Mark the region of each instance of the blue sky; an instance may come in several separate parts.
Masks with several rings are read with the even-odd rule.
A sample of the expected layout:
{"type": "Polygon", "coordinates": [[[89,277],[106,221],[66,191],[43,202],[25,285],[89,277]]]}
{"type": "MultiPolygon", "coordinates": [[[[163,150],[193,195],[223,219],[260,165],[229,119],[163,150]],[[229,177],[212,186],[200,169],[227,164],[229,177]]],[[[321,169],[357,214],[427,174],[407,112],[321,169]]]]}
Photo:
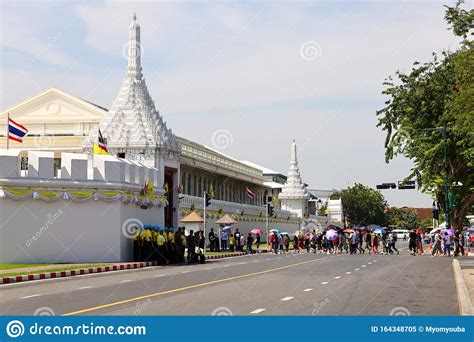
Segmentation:
{"type": "MultiPolygon", "coordinates": [[[[432,52],[446,48],[455,49],[458,43],[445,25],[443,3],[435,1],[300,1],[262,1],[258,2],[214,1],[127,2],[123,1],[1,1],[1,108],[5,108],[52,85],[109,108],[117,93],[126,70],[125,47],[132,15],[136,11],[142,32],[142,67],[148,87],[158,109],[176,134],[213,147],[213,134],[220,129],[229,133],[232,143],[220,151],[239,159],[248,160],[285,173],[288,169],[291,140],[297,139],[303,180],[313,188],[340,188],[359,182],[372,186],[378,183],[403,179],[410,167],[410,161],[400,158],[387,165],[384,161],[384,134],[376,126],[375,111],[383,106],[382,85],[384,78],[398,69],[408,70],[414,60],[428,60],[432,52]],[[315,58],[302,50],[307,45],[315,49],[315,58]]],[[[431,206],[431,198],[416,191],[384,191],[390,205],[431,206]]]]}

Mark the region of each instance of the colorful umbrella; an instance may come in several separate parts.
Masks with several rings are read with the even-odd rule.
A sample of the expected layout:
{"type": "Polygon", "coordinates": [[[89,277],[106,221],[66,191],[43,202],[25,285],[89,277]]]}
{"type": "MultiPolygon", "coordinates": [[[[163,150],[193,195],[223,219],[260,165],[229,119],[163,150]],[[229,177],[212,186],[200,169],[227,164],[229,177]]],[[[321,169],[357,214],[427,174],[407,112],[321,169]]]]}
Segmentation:
{"type": "Polygon", "coordinates": [[[263,231],[261,229],[255,228],[251,230],[250,233],[257,234],[263,234],[263,231]]]}
{"type": "Polygon", "coordinates": [[[442,229],[441,232],[442,235],[445,235],[446,232],[448,235],[449,236],[453,235],[455,231],[453,230],[455,229],[442,229]]]}
{"type": "Polygon", "coordinates": [[[289,233],[287,232],[282,232],[279,234],[284,235],[289,235],[289,233]]]}
{"type": "Polygon", "coordinates": [[[278,229],[277,229],[271,229],[270,232],[277,233],[278,235],[279,231],[278,229]]]}
{"type": "Polygon", "coordinates": [[[221,229],[224,231],[229,231],[233,229],[233,227],[231,226],[225,226],[225,227],[221,229]]]}
{"type": "Polygon", "coordinates": [[[384,228],[377,228],[379,229],[375,229],[374,232],[376,234],[385,234],[385,232],[386,232],[384,228]]]}
{"type": "Polygon", "coordinates": [[[355,231],[351,229],[350,229],[344,229],[343,232],[346,233],[351,233],[355,231]]]}
{"type": "Polygon", "coordinates": [[[337,231],[332,229],[326,232],[326,236],[328,240],[332,241],[337,239],[338,235],[337,231]]]}

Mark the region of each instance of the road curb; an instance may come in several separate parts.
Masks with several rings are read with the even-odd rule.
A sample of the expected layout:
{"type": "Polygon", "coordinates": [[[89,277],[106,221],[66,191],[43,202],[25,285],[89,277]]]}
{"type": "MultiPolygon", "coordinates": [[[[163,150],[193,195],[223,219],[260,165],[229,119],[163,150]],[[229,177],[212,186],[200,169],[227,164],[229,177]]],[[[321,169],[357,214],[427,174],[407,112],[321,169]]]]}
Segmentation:
{"type": "Polygon", "coordinates": [[[96,273],[100,273],[123,270],[128,270],[146,267],[153,266],[157,265],[157,262],[138,262],[134,263],[130,263],[118,265],[97,267],[89,268],[81,268],[73,270],[62,271],[56,272],[48,272],[36,274],[24,275],[17,276],[11,277],[4,277],[0,278],[0,284],[7,284],[38,280],[60,278],[96,273]]]}
{"type": "MultiPolygon", "coordinates": [[[[15,277],[0,277],[0,285],[39,280],[59,278],[82,275],[115,271],[136,269],[158,265],[157,261],[151,262],[135,262],[118,265],[89,268],[81,268],[73,270],[54,272],[48,272],[36,274],[13,276],[15,277]]],[[[208,260],[248,255],[246,252],[236,252],[234,253],[227,253],[225,254],[206,257],[208,260]]]]}
{"type": "Polygon", "coordinates": [[[466,284],[464,278],[458,259],[453,259],[453,268],[455,279],[457,294],[459,307],[460,315],[467,316],[474,315],[474,310],[472,304],[466,284]]]}

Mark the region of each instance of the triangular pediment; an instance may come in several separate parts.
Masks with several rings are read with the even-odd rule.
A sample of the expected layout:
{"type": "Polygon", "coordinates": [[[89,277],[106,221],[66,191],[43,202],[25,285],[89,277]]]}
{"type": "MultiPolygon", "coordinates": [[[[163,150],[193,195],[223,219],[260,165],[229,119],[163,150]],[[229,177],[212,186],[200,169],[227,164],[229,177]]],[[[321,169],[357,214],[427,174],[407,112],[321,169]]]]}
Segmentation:
{"type": "Polygon", "coordinates": [[[25,100],[18,104],[9,108],[2,112],[2,117],[6,116],[8,112],[11,118],[19,121],[23,124],[34,123],[63,123],[100,122],[107,112],[105,109],[91,103],[82,99],[69,94],[57,88],[53,87],[43,92],[25,100]]]}

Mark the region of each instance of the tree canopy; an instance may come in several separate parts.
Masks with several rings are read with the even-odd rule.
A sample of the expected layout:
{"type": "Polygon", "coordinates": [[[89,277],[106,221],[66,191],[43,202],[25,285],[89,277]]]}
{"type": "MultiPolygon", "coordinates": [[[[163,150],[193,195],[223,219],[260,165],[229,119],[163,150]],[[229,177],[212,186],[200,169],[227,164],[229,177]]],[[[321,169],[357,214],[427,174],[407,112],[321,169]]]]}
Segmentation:
{"type": "Polygon", "coordinates": [[[424,193],[433,193],[444,209],[445,199],[443,191],[446,166],[449,190],[454,196],[455,202],[451,218],[454,225],[459,225],[464,217],[472,208],[474,202],[472,169],[473,165],[474,111],[474,54],[472,41],[468,39],[473,27],[474,10],[467,11],[461,8],[463,2],[459,1],[455,7],[447,7],[445,18],[455,34],[463,38],[458,51],[444,51],[439,54],[433,52],[433,60],[424,63],[414,62],[413,67],[409,72],[397,71],[394,76],[388,77],[384,83],[386,89],[382,92],[389,97],[384,108],[376,112],[379,117],[378,126],[387,133],[385,143],[385,155],[387,163],[397,155],[402,155],[412,160],[415,164],[405,179],[416,179],[419,187],[424,193]],[[445,133],[447,138],[447,165],[444,164],[445,133]]]}
{"type": "Polygon", "coordinates": [[[356,183],[355,185],[341,191],[341,197],[344,215],[346,219],[351,224],[358,226],[373,224],[383,225],[385,221],[384,211],[387,204],[382,194],[378,191],[364,185],[356,183]]]}

